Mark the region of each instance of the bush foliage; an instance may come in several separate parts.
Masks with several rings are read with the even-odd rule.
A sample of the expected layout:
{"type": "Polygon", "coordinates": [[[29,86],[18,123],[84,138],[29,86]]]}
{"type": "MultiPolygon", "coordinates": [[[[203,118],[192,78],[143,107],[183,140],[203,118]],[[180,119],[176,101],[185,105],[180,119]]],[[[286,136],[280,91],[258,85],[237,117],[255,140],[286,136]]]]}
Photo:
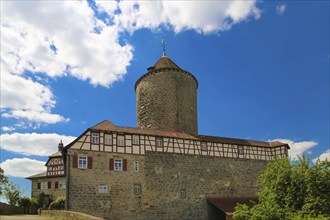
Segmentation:
{"type": "Polygon", "coordinates": [[[292,164],[288,158],[286,159],[278,159],[270,162],[266,169],[261,175],[259,179],[259,185],[262,190],[258,193],[259,199],[259,203],[250,208],[248,206],[239,204],[235,209],[234,216],[234,220],[280,220],[284,219],[301,220],[303,219],[318,220],[330,219],[330,161],[317,161],[314,165],[310,166],[310,159],[302,158],[292,164]]]}
{"type": "Polygon", "coordinates": [[[58,197],[56,200],[50,203],[49,209],[52,209],[61,210],[65,208],[65,197],[58,197]]]}

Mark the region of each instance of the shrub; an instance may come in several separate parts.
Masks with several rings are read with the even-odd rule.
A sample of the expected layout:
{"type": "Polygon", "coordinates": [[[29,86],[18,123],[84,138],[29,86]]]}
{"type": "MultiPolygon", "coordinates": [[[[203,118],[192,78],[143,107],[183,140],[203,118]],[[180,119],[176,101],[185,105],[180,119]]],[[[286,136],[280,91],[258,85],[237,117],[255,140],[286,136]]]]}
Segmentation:
{"type": "Polygon", "coordinates": [[[49,205],[49,209],[53,209],[60,210],[65,208],[65,197],[58,197],[55,201],[51,202],[50,207],[49,205]]]}

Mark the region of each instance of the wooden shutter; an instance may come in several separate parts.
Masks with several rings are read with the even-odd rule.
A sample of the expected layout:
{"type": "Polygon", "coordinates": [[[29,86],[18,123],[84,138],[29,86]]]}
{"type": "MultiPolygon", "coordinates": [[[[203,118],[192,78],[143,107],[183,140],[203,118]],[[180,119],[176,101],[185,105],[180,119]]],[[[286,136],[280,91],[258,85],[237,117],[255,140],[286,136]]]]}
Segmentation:
{"type": "Polygon", "coordinates": [[[41,183],[39,181],[37,184],[37,189],[41,189],[41,183]]]}
{"type": "Polygon", "coordinates": [[[110,170],[114,170],[114,159],[111,158],[109,161],[109,168],[110,170]]]}
{"type": "Polygon", "coordinates": [[[88,169],[92,169],[93,158],[92,157],[88,157],[88,161],[87,166],[88,164],[88,169]]]}
{"type": "Polygon", "coordinates": [[[55,182],[55,189],[58,189],[58,182],[55,182]]]}
{"type": "Polygon", "coordinates": [[[51,182],[48,182],[48,189],[52,188],[51,187],[51,182]]]}
{"type": "Polygon", "coordinates": [[[123,159],[123,171],[127,171],[127,159],[123,159]]]}
{"type": "Polygon", "coordinates": [[[77,168],[78,166],[78,156],[74,155],[73,154],[73,159],[72,166],[73,168],[77,168]]]}

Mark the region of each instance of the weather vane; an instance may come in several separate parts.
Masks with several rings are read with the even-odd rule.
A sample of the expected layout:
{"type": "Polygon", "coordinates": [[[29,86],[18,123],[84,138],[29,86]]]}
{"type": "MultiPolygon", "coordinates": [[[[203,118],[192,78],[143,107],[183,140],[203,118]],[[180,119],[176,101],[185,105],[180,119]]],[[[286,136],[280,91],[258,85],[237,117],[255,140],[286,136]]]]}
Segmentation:
{"type": "Polygon", "coordinates": [[[166,56],[166,47],[165,38],[165,34],[163,34],[162,40],[161,43],[162,41],[163,52],[163,56],[166,56]]]}

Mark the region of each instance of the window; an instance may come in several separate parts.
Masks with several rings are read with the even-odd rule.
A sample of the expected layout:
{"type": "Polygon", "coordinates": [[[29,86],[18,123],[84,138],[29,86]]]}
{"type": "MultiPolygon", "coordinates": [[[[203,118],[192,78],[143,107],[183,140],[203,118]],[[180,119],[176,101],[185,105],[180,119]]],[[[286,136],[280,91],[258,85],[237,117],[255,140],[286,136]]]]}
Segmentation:
{"type": "Polygon", "coordinates": [[[142,192],[141,188],[141,184],[134,184],[134,194],[136,195],[140,195],[142,192]]]}
{"type": "Polygon", "coordinates": [[[41,189],[48,189],[48,182],[41,182],[41,189]]]}
{"type": "Polygon", "coordinates": [[[120,146],[125,146],[125,137],[122,135],[118,135],[117,138],[117,145],[120,146]]]}
{"type": "Polygon", "coordinates": [[[105,145],[112,145],[112,135],[110,134],[105,134],[105,145]]]}
{"type": "Polygon", "coordinates": [[[114,170],[117,171],[122,171],[123,169],[123,164],[121,159],[115,159],[114,162],[114,170]]]}
{"type": "Polygon", "coordinates": [[[201,142],[201,150],[203,151],[207,151],[208,149],[207,143],[205,142],[201,142]]]}
{"type": "Polygon", "coordinates": [[[244,150],[243,146],[238,146],[238,153],[239,155],[243,155],[244,154],[244,150]]]}
{"type": "Polygon", "coordinates": [[[133,135],[133,145],[139,145],[140,140],[139,139],[139,135],[133,135]]]}
{"type": "Polygon", "coordinates": [[[63,181],[59,181],[58,185],[59,187],[60,188],[65,189],[66,187],[66,181],[65,180],[63,181]]]}
{"type": "Polygon", "coordinates": [[[181,198],[186,198],[186,190],[184,189],[181,190],[181,196],[180,194],[181,198]]]}
{"type": "Polygon", "coordinates": [[[105,184],[100,184],[99,187],[99,193],[107,193],[107,185],[105,184]]]}
{"type": "Polygon", "coordinates": [[[83,169],[87,169],[87,156],[79,156],[78,159],[78,168],[83,169]]]}
{"type": "Polygon", "coordinates": [[[91,143],[94,144],[99,144],[99,133],[92,133],[92,137],[91,135],[92,138],[91,143]]]}
{"type": "Polygon", "coordinates": [[[156,147],[163,147],[163,141],[162,137],[156,137],[156,147]]]}
{"type": "Polygon", "coordinates": [[[134,161],[134,163],[133,168],[134,172],[138,172],[138,167],[139,169],[138,165],[138,161],[134,161]]]}

